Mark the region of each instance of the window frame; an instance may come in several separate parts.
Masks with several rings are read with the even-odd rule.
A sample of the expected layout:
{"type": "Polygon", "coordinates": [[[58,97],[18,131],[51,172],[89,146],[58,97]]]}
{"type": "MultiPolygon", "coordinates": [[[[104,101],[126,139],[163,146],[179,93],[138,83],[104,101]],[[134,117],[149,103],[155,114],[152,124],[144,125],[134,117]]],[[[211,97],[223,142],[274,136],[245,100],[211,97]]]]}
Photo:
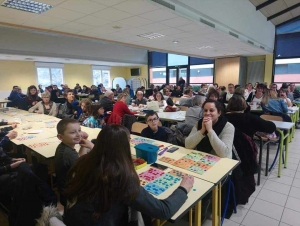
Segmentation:
{"type": "Polygon", "coordinates": [[[64,84],[64,64],[56,63],[37,62],[35,62],[36,76],[36,84],[40,85],[39,81],[38,68],[47,68],[49,72],[50,78],[50,84],[47,85],[54,85],[61,86],[59,85],[64,84]],[[62,71],[62,83],[60,84],[52,84],[52,70],[50,69],[61,69],[62,71]]]}
{"type": "Polygon", "coordinates": [[[107,87],[104,85],[105,88],[111,88],[112,86],[111,71],[111,67],[107,66],[104,66],[92,65],[91,69],[92,77],[92,81],[93,85],[99,86],[97,85],[99,84],[94,84],[94,70],[98,70],[101,71],[101,79],[100,77],[101,82],[99,83],[103,83],[103,71],[109,71],[109,80],[108,85],[107,87]]]}

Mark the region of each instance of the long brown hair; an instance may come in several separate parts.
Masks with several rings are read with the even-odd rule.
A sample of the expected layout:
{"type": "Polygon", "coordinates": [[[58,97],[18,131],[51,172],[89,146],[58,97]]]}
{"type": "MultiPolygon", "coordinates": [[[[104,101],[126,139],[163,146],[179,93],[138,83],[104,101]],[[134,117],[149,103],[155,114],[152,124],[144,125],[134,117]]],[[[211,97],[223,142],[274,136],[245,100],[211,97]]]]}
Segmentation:
{"type": "Polygon", "coordinates": [[[118,201],[122,201],[128,204],[138,195],[140,187],[139,179],[132,162],[129,140],[129,132],[124,126],[113,124],[104,127],[98,135],[94,148],[87,154],[79,158],[68,172],[68,181],[65,193],[69,201],[73,202],[78,199],[95,203],[97,214],[99,216],[105,212],[109,211],[114,203],[118,201]]]}

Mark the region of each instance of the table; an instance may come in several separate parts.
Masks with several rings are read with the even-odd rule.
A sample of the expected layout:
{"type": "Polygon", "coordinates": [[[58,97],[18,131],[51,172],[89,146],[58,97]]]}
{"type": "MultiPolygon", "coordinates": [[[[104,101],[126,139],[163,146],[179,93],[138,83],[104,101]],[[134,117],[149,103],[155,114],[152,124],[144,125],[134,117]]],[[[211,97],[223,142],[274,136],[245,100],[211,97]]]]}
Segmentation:
{"type": "Polygon", "coordinates": [[[281,175],[281,169],[282,157],[284,141],[285,139],[285,151],[286,151],[285,155],[285,159],[284,168],[288,167],[287,166],[288,156],[288,147],[290,131],[294,125],[294,123],[288,122],[277,121],[273,121],[271,120],[275,125],[276,126],[276,130],[280,133],[280,144],[279,160],[278,173],[278,177],[282,176],[281,175]],[[285,134],[284,135],[284,130],[287,133],[285,134]]]}
{"type": "Polygon", "coordinates": [[[262,107],[258,107],[254,108],[253,105],[250,105],[251,109],[250,112],[255,113],[262,113],[263,111],[262,107]]]}
{"type": "MultiPolygon", "coordinates": [[[[159,116],[160,120],[165,121],[176,122],[180,122],[185,121],[185,119],[186,111],[177,111],[175,112],[157,112],[158,116],[159,116]]],[[[146,115],[147,114],[144,114],[139,113],[134,115],[140,117],[144,118],[146,115]]]]}
{"type": "MultiPolygon", "coordinates": [[[[214,185],[215,184],[196,178],[194,178],[194,184],[192,189],[191,190],[188,194],[188,198],[184,204],[181,207],[169,220],[173,223],[182,218],[183,215],[187,212],[194,206],[195,206],[195,225],[199,226],[200,224],[201,226],[201,201],[205,195],[209,193],[212,189],[214,185]]],[[[158,196],[154,196],[159,199],[164,199],[168,197],[177,189],[180,183],[178,183],[178,185],[175,185],[171,187],[167,190],[158,196]]],[[[148,165],[136,171],[139,174],[149,169],[151,165],[148,165]]],[[[169,172],[173,169],[172,168],[168,168],[163,172],[169,172]]],[[[192,219],[190,219],[190,226],[192,222],[192,219]]]]}
{"type": "Polygon", "coordinates": [[[79,99],[79,102],[82,98],[86,98],[90,95],[88,94],[78,94],[76,95],[79,99]]]}
{"type": "MultiPolygon", "coordinates": [[[[300,119],[299,118],[299,107],[295,106],[291,107],[288,107],[288,113],[286,114],[290,115],[292,122],[295,123],[300,119]]],[[[294,137],[295,129],[295,124],[294,125],[292,128],[292,130],[290,134],[290,143],[293,137],[294,137]]]]}
{"type": "Polygon", "coordinates": [[[12,102],[10,100],[0,99],[0,106],[2,107],[6,107],[4,105],[7,103],[12,102]]]}

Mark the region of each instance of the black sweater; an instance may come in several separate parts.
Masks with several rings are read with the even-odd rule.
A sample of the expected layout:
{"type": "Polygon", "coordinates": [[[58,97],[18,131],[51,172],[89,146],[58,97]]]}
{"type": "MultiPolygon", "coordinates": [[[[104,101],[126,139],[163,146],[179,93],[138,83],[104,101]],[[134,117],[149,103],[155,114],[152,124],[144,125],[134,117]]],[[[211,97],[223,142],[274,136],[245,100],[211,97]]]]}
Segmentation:
{"type": "Polygon", "coordinates": [[[230,114],[226,114],[226,116],[229,122],[239,129],[244,133],[251,137],[253,137],[254,134],[259,131],[260,132],[273,133],[276,129],[276,127],[274,123],[270,121],[267,121],[263,119],[258,116],[248,113],[228,113],[230,114]]]}

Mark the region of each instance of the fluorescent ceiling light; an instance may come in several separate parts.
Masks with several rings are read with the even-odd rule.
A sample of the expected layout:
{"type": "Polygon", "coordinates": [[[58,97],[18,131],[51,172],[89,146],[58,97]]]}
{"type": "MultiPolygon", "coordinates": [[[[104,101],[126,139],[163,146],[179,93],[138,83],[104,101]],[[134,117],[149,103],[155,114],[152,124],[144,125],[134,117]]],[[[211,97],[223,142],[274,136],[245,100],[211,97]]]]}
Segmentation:
{"type": "Polygon", "coordinates": [[[138,35],[137,36],[146,38],[151,39],[159,38],[165,36],[165,35],[157,33],[147,33],[138,35]]]}
{"type": "Polygon", "coordinates": [[[180,42],[175,40],[173,42],[174,44],[178,44],[180,42]]]}
{"type": "Polygon", "coordinates": [[[197,49],[205,49],[214,48],[211,46],[204,46],[200,47],[197,47],[197,49]]]}
{"type": "Polygon", "coordinates": [[[300,63],[300,58],[295,58],[293,59],[279,59],[275,60],[275,64],[287,64],[300,63]]]}
{"type": "Polygon", "coordinates": [[[2,6],[10,8],[33,13],[40,14],[47,11],[53,7],[54,6],[29,0],[5,0],[2,4],[2,6]]]}
{"type": "Polygon", "coordinates": [[[210,68],[214,68],[214,64],[206,64],[202,65],[196,65],[190,66],[190,69],[197,69],[210,68]]]}

